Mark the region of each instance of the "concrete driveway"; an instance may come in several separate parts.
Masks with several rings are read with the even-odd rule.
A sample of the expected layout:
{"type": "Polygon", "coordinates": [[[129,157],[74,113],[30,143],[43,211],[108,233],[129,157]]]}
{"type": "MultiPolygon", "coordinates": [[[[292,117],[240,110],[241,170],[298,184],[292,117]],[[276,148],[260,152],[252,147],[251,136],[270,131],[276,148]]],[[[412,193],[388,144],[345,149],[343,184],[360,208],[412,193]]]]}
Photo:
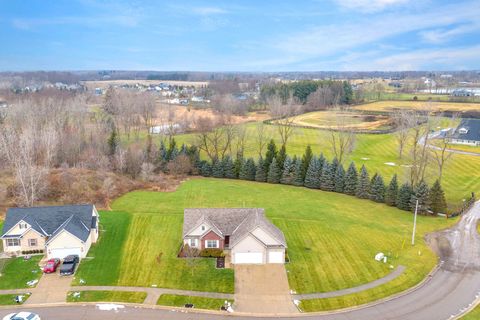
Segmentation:
{"type": "Polygon", "coordinates": [[[72,276],[60,277],[58,271],[54,274],[45,274],[40,278],[39,282],[36,287],[30,290],[32,294],[29,299],[25,303],[25,305],[32,304],[54,303],[65,302],[67,293],[70,289],[70,285],[73,278],[72,276]]]}
{"type": "Polygon", "coordinates": [[[235,281],[234,310],[238,312],[265,313],[276,314],[299,313],[298,308],[294,305],[290,291],[286,271],[283,264],[267,264],[263,265],[234,265],[235,275],[235,281]]]}

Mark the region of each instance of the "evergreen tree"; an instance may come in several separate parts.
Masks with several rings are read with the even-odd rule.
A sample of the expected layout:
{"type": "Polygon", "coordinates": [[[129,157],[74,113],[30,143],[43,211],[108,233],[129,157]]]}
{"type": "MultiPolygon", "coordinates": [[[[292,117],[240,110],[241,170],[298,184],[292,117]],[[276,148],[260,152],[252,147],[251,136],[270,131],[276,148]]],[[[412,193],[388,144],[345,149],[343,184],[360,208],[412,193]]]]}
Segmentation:
{"type": "Polygon", "coordinates": [[[322,190],[329,191],[333,191],[335,188],[335,173],[333,170],[333,164],[329,163],[326,161],[323,167],[320,180],[320,187],[322,190]]]}
{"type": "Polygon", "coordinates": [[[430,201],[429,188],[426,182],[422,180],[417,186],[412,194],[411,201],[410,200],[411,211],[415,210],[416,202],[418,199],[418,213],[422,214],[426,214],[430,207],[430,201]]]}
{"type": "Polygon", "coordinates": [[[257,164],[255,176],[255,181],[262,182],[266,182],[267,178],[266,176],[264,162],[262,157],[260,157],[257,164]]]}
{"type": "Polygon", "coordinates": [[[343,93],[342,102],[345,104],[351,104],[353,101],[353,91],[352,87],[349,82],[345,81],[343,83],[343,93]]]}
{"type": "Polygon", "coordinates": [[[234,167],[234,164],[230,156],[228,156],[228,155],[224,157],[222,161],[222,167],[224,172],[224,176],[225,178],[234,179],[236,178],[234,167]]]}
{"type": "Polygon", "coordinates": [[[369,197],[370,181],[368,172],[365,166],[363,164],[362,166],[359,177],[357,186],[356,195],[359,198],[364,199],[368,199],[369,197]]]}
{"type": "Polygon", "coordinates": [[[109,137],[107,141],[108,147],[108,155],[110,156],[114,156],[117,150],[119,142],[117,131],[114,125],[112,125],[111,132],[109,137]]]}
{"type": "Polygon", "coordinates": [[[397,208],[408,211],[410,211],[411,207],[410,202],[412,195],[413,192],[411,187],[407,182],[400,187],[396,201],[396,204],[397,208]]]}
{"type": "Polygon", "coordinates": [[[283,144],[279,152],[278,153],[277,157],[276,157],[280,172],[283,172],[284,167],[284,163],[286,159],[287,155],[286,150],[286,148],[283,144]]]}
{"type": "Polygon", "coordinates": [[[321,153],[319,159],[320,172],[320,176],[321,178],[321,174],[324,166],[327,161],[323,154],[324,153],[321,153]]]}
{"type": "Polygon", "coordinates": [[[385,185],[382,177],[380,174],[376,174],[374,179],[371,185],[370,195],[370,199],[376,202],[383,203],[385,200],[385,185]]]}
{"type": "Polygon", "coordinates": [[[273,158],[276,158],[278,154],[277,148],[275,143],[273,139],[271,139],[267,147],[267,149],[266,156],[264,160],[264,164],[265,172],[268,173],[269,171],[270,165],[273,160],[273,158]]]}
{"type": "Polygon", "coordinates": [[[358,175],[357,170],[355,165],[352,161],[346,173],[345,178],[345,183],[344,192],[345,194],[354,195],[356,194],[358,182],[358,175]]]}
{"type": "Polygon", "coordinates": [[[267,182],[276,184],[280,182],[280,177],[281,173],[278,167],[278,164],[275,157],[274,157],[270,165],[267,177],[267,182]]]}
{"type": "Polygon", "coordinates": [[[200,172],[201,175],[205,177],[210,177],[212,173],[211,171],[212,171],[211,165],[206,161],[202,161],[200,172]]]}
{"type": "Polygon", "coordinates": [[[240,172],[241,169],[244,163],[244,160],[242,156],[237,155],[237,157],[234,162],[234,173],[236,178],[239,178],[240,172]]]}
{"type": "Polygon", "coordinates": [[[339,164],[336,171],[335,176],[335,187],[334,191],[339,193],[343,193],[344,192],[345,184],[345,171],[342,165],[340,164],[339,164]]]}
{"type": "Polygon", "coordinates": [[[432,187],[430,191],[430,196],[431,208],[434,214],[443,213],[445,213],[447,208],[446,200],[445,198],[445,194],[438,179],[437,179],[432,187]]]}
{"type": "Polygon", "coordinates": [[[304,183],[305,187],[317,189],[320,188],[320,165],[319,160],[314,155],[311,160],[306,174],[304,183]]]}
{"type": "Polygon", "coordinates": [[[332,172],[335,174],[337,170],[337,169],[340,164],[337,158],[338,157],[334,157],[334,159],[333,159],[331,164],[330,164],[332,172]]]}
{"type": "Polygon", "coordinates": [[[256,172],[255,164],[253,160],[253,159],[250,158],[246,160],[248,161],[244,161],[242,167],[240,171],[239,178],[243,180],[247,180],[254,181],[255,179],[255,170],[256,172]]]}
{"type": "Polygon", "coordinates": [[[293,183],[294,175],[295,164],[292,159],[288,156],[287,155],[284,162],[284,166],[280,183],[285,184],[291,184],[293,183]]]}
{"type": "Polygon", "coordinates": [[[293,177],[294,175],[293,181],[293,185],[298,186],[302,186],[304,185],[304,181],[302,177],[302,169],[303,171],[302,159],[298,159],[300,158],[296,159],[294,168],[294,172],[293,177]]]}
{"type": "Polygon", "coordinates": [[[166,155],[166,161],[174,160],[179,153],[178,148],[177,150],[176,142],[174,138],[171,138],[169,142],[169,146],[166,155]]]}
{"type": "Polygon", "coordinates": [[[302,181],[305,181],[305,177],[313,155],[310,145],[309,144],[306,148],[306,150],[302,158],[302,168],[301,175],[302,181]]]}
{"type": "Polygon", "coordinates": [[[224,171],[223,166],[221,161],[217,160],[215,160],[212,165],[212,176],[216,178],[223,178],[224,176],[224,171]]]}
{"type": "Polygon", "coordinates": [[[388,187],[385,194],[385,203],[390,206],[396,206],[396,202],[398,193],[398,188],[397,175],[395,174],[392,178],[388,187]]]}

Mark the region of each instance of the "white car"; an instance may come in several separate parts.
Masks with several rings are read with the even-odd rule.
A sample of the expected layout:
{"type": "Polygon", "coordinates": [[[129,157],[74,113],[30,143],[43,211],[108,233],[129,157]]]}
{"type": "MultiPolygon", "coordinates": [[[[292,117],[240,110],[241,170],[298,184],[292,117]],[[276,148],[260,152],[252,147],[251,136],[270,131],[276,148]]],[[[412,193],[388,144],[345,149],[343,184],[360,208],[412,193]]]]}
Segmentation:
{"type": "Polygon", "coordinates": [[[2,319],[5,320],[41,320],[41,319],[38,314],[27,312],[20,312],[18,313],[12,313],[7,315],[2,319]]]}

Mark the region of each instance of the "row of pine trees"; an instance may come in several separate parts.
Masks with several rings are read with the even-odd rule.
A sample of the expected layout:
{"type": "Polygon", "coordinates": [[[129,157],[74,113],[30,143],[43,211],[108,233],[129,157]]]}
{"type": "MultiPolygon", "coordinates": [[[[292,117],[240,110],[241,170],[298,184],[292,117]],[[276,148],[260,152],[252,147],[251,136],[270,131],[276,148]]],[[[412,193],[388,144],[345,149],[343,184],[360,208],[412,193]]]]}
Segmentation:
{"type": "Polygon", "coordinates": [[[404,210],[410,211],[415,209],[417,199],[419,204],[419,214],[430,214],[445,213],[447,207],[444,192],[438,179],[431,188],[423,180],[417,186],[412,186],[408,183],[400,184],[395,174],[387,186],[382,176],[376,172],[372,177],[363,164],[359,171],[353,162],[345,169],[341,163],[335,158],[329,162],[322,154],[317,156],[312,153],[311,147],[307,146],[305,152],[301,158],[287,156],[285,146],[278,150],[273,139],[268,145],[265,157],[261,157],[255,162],[253,158],[244,159],[238,156],[234,161],[229,155],[214,162],[199,161],[196,165],[201,175],[209,177],[237,179],[300,186],[327,191],[347,194],[363,199],[368,199],[404,210]]]}

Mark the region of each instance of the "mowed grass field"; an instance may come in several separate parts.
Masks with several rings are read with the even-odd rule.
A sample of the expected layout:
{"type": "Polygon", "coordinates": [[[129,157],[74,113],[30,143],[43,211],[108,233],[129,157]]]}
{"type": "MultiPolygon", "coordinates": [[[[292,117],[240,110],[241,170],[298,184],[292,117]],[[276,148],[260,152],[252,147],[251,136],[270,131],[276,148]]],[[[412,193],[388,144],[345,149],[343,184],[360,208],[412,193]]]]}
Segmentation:
{"type": "Polygon", "coordinates": [[[196,309],[220,310],[221,307],[224,306],[225,300],[233,304],[233,300],[228,300],[222,299],[201,297],[166,294],[160,296],[157,302],[157,305],[183,307],[187,304],[193,304],[196,309]]]}
{"type": "MultiPolygon", "coordinates": [[[[353,287],[383,277],[392,271],[390,264],[395,267],[401,264],[407,267],[406,272],[394,281],[369,295],[368,299],[377,299],[405,289],[419,282],[434,266],[437,259],[422,240],[424,233],[451,225],[455,221],[421,216],[418,221],[417,246],[411,247],[408,243],[411,236],[412,214],[383,205],[340,194],[290,186],[222,179],[192,179],[182,184],[177,191],[168,193],[140,191],[132,192],[121,197],[111,205],[115,211],[101,213],[101,221],[104,231],[99,242],[89,254],[93,259],[85,259],[80,266],[76,279],[85,279],[87,285],[114,285],[166,287],[207,291],[233,292],[233,274],[231,270],[215,270],[213,261],[203,260],[192,273],[183,260],[176,257],[182,238],[183,209],[191,207],[263,207],[267,215],[285,234],[291,261],[287,266],[290,287],[298,293],[323,292],[353,287]],[[379,252],[387,253],[391,259],[388,264],[376,262],[373,257],[379,252]],[[156,258],[161,251],[162,253],[160,264],[156,258]]],[[[332,307],[356,304],[356,299],[329,303],[332,307]]],[[[324,302],[317,302],[313,310],[328,308],[324,302]]]]}
{"type": "Polygon", "coordinates": [[[77,292],[69,292],[67,295],[67,302],[116,302],[137,303],[142,304],[147,296],[146,292],[117,291],[77,291],[81,294],[75,297],[73,294],[77,292]]]}
{"type": "MultiPolygon", "coordinates": [[[[407,154],[403,159],[399,159],[397,143],[395,134],[358,134],[356,140],[354,151],[345,160],[343,165],[348,166],[350,161],[354,161],[359,169],[364,164],[372,175],[376,172],[381,173],[387,183],[393,175],[397,174],[401,182],[406,182],[409,178],[409,170],[406,166],[410,164],[407,154]]],[[[450,208],[456,208],[461,206],[462,200],[470,196],[471,192],[480,193],[480,157],[461,155],[454,155],[445,166],[443,175],[442,182],[450,208]]],[[[287,144],[287,152],[291,155],[301,156],[304,152],[307,145],[311,146],[314,153],[318,155],[322,152],[329,160],[333,158],[332,148],[330,143],[331,133],[325,130],[297,128],[287,144]]],[[[258,148],[256,142],[256,124],[246,124],[247,140],[244,156],[258,158],[258,148]]],[[[432,158],[426,173],[427,182],[433,183],[438,177],[438,170],[435,162],[432,158]]],[[[274,139],[277,145],[281,145],[281,140],[276,127],[272,125],[267,125],[268,132],[267,136],[274,139]]],[[[185,134],[176,136],[177,143],[192,144],[195,140],[195,134],[185,134]]]]}
{"type": "MultiPolygon", "coordinates": [[[[80,284],[80,279],[86,280],[86,285],[157,286],[160,287],[202,291],[233,292],[233,271],[228,269],[218,270],[214,268],[215,261],[211,259],[199,259],[193,273],[184,258],[180,260],[177,256],[182,240],[182,232],[183,210],[179,207],[175,210],[162,210],[163,203],[150,198],[147,192],[143,197],[130,201],[128,206],[121,199],[132,197],[132,193],[114,202],[113,209],[118,211],[101,212],[100,222],[101,226],[101,237],[99,243],[92,246],[88,255],[92,259],[83,259],[74,281],[75,284],[80,284]],[[125,208],[119,212],[118,208],[125,208]]],[[[176,208],[176,204],[173,202],[167,205],[171,208],[176,208]]]]}
{"type": "Polygon", "coordinates": [[[379,101],[355,106],[352,108],[357,110],[372,111],[385,111],[389,112],[398,109],[431,110],[429,111],[435,112],[452,111],[456,112],[469,111],[480,111],[480,103],[470,103],[446,102],[410,101],[394,101],[379,101]]]}
{"type": "Polygon", "coordinates": [[[322,129],[337,128],[337,121],[342,121],[342,127],[346,129],[363,130],[385,130],[391,128],[391,120],[388,116],[382,115],[369,115],[368,113],[324,111],[318,111],[302,114],[294,117],[294,123],[299,126],[304,126],[322,129]]]}

